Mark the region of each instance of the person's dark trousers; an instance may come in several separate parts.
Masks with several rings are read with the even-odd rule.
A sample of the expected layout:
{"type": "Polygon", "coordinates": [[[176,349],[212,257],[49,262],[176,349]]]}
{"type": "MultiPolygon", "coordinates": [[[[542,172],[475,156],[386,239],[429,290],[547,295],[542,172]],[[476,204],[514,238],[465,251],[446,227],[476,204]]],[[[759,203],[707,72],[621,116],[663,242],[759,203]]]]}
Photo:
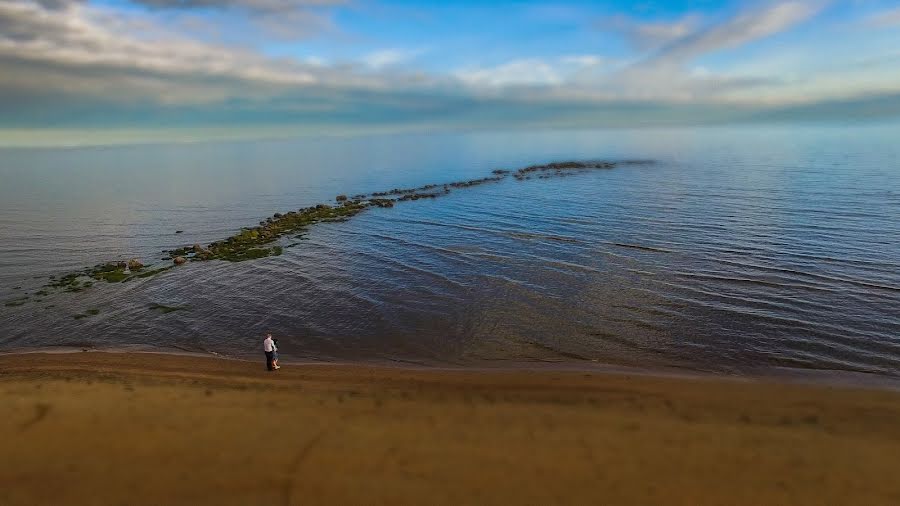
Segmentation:
{"type": "Polygon", "coordinates": [[[274,370],[273,357],[273,352],[265,352],[266,360],[266,364],[267,370],[271,371],[274,370]]]}

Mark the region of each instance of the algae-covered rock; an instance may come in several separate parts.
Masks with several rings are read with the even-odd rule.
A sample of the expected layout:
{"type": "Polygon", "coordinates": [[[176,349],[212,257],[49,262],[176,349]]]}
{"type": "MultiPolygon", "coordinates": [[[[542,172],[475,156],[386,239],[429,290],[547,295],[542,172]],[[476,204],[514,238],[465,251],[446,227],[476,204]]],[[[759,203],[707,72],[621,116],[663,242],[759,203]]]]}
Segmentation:
{"type": "Polygon", "coordinates": [[[370,199],[369,203],[370,205],[382,208],[390,208],[394,206],[394,201],[391,199],[380,198],[370,199]]]}
{"type": "Polygon", "coordinates": [[[131,258],[127,263],[128,270],[135,271],[141,270],[144,266],[142,262],[139,259],[135,258],[131,258]]]}
{"type": "MultiPolygon", "coordinates": [[[[95,266],[87,275],[97,280],[102,280],[108,282],[121,282],[128,278],[130,274],[125,270],[128,266],[128,262],[111,262],[95,266]]],[[[69,291],[80,291],[77,281],[70,284],[70,287],[65,290],[69,291]]]]}
{"type": "Polygon", "coordinates": [[[173,260],[174,264],[177,265],[181,265],[187,262],[186,258],[182,256],[176,256],[173,260]]]}

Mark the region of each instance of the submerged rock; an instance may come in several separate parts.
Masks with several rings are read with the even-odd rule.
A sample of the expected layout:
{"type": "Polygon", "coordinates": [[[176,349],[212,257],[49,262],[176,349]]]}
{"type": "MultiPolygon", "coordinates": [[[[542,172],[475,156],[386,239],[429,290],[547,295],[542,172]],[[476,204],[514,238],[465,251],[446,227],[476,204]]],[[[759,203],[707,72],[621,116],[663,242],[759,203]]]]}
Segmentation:
{"type": "Polygon", "coordinates": [[[425,198],[436,198],[442,194],[440,193],[412,193],[408,194],[405,194],[396,200],[399,202],[406,201],[413,201],[425,198]]]}

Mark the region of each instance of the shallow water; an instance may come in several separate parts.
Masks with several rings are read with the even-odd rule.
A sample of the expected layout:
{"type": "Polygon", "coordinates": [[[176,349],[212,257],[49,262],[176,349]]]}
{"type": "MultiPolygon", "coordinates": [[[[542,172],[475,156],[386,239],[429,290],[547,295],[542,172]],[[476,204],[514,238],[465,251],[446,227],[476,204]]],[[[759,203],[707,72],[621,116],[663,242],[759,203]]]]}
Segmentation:
{"type": "Polygon", "coordinates": [[[585,360],[636,365],[668,365],[715,371],[738,371],[778,366],[842,369],[893,374],[900,372],[900,191],[900,126],[766,127],[434,134],[0,152],[0,301],[31,294],[32,300],[19,307],[0,306],[0,349],[54,345],[120,346],[141,344],[244,356],[257,354],[263,330],[277,333],[285,357],[459,363],[487,360],[585,360]],[[136,257],[164,264],[160,250],[221,239],[276,212],[283,212],[350,194],[484,177],[494,168],[514,168],[556,160],[653,158],[657,164],[626,166],[557,179],[503,182],[455,191],[440,199],[402,203],[391,209],[372,209],[346,222],[313,226],[303,239],[285,238],[283,256],[235,264],[220,262],[193,263],[156,277],[118,285],[100,284],[82,293],[53,295],[35,303],[35,293],[48,277],[116,258],[136,257]],[[155,303],[186,308],[166,314],[150,308],[155,303]],[[98,315],[75,320],[73,315],[98,308],[98,315]]]}

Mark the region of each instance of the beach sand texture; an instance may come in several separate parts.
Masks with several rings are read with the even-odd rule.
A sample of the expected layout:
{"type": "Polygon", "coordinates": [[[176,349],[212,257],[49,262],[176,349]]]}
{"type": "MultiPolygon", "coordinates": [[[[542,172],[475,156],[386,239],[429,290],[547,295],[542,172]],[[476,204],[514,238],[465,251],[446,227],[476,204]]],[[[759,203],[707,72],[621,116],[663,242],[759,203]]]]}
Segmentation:
{"type": "Polygon", "coordinates": [[[413,369],[351,365],[287,365],[276,373],[267,373],[260,363],[158,354],[77,353],[0,355],[0,505],[120,504],[137,505],[218,504],[693,504],[900,504],[900,395],[897,391],[722,378],[682,378],[633,374],[566,371],[413,369]]]}

